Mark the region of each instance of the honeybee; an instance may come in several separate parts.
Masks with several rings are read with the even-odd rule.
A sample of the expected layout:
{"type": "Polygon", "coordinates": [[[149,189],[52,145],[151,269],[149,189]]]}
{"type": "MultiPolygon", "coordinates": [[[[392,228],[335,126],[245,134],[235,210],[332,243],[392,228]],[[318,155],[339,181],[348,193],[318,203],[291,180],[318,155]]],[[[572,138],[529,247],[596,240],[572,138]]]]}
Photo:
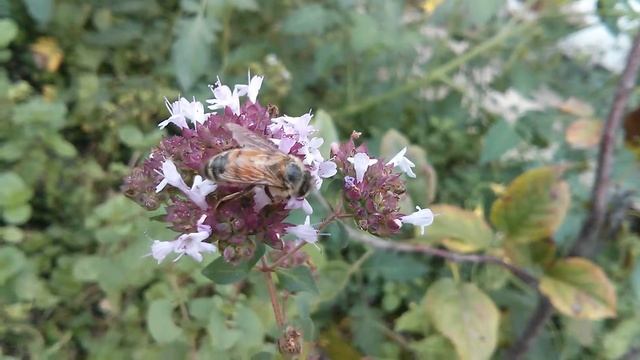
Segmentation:
{"type": "Polygon", "coordinates": [[[282,153],[274,144],[243,127],[233,123],[227,123],[226,127],[231,133],[233,138],[241,147],[222,152],[214,156],[207,162],[203,172],[205,177],[220,183],[247,185],[246,191],[229,195],[219,201],[218,205],[223,202],[235,197],[245,194],[256,185],[263,185],[268,196],[275,202],[281,202],[292,197],[301,198],[306,196],[312,188],[312,176],[300,159],[292,155],[282,153]]]}

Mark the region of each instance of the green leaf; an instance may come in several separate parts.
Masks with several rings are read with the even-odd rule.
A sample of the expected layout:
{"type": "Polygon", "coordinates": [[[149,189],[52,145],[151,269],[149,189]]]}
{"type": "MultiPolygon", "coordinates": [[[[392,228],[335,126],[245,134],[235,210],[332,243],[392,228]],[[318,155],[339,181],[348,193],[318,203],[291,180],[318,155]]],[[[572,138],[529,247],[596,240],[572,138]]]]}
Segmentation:
{"type": "Polygon", "coordinates": [[[79,281],[94,281],[98,280],[102,270],[104,266],[104,261],[102,257],[89,255],[91,256],[84,256],[78,259],[74,264],[72,272],[75,279],[79,281]]]}
{"type": "Polygon", "coordinates": [[[212,18],[206,18],[201,14],[190,18],[184,18],[179,21],[176,33],[178,34],[172,48],[172,62],[177,79],[182,89],[186,90],[190,89],[193,85],[201,76],[209,74],[211,66],[211,60],[213,49],[213,45],[216,39],[215,34],[219,27],[217,21],[212,18]]]}
{"type": "Polygon", "coordinates": [[[22,0],[25,4],[30,16],[35,20],[42,25],[48,23],[51,18],[53,10],[53,0],[22,0]]]}
{"type": "Polygon", "coordinates": [[[416,354],[419,359],[453,359],[457,358],[456,351],[452,343],[446,338],[438,334],[433,334],[419,341],[411,342],[409,346],[416,354]]]}
{"type": "Polygon", "coordinates": [[[122,126],[118,130],[118,134],[120,141],[127,145],[131,147],[135,147],[139,146],[144,143],[144,135],[137,126],[130,124],[122,126]]]}
{"type": "Polygon", "coordinates": [[[0,206],[7,208],[12,208],[23,205],[30,200],[33,194],[32,190],[27,185],[20,176],[12,172],[4,172],[0,174],[0,206]]]}
{"type": "Polygon", "coordinates": [[[350,39],[351,45],[356,53],[360,53],[375,47],[375,46],[380,44],[381,40],[379,32],[378,22],[370,15],[364,13],[360,14],[353,14],[352,19],[353,23],[350,30],[350,39]]]}
{"type": "Polygon", "coordinates": [[[566,258],[558,261],[546,271],[539,284],[540,291],[547,296],[555,308],[560,312],[565,315],[583,319],[596,320],[616,316],[616,306],[617,300],[615,288],[601,268],[584,258],[566,258]]]}
{"type": "Polygon", "coordinates": [[[637,316],[634,318],[625,319],[619,323],[610,331],[604,334],[603,344],[604,356],[608,359],[614,360],[615,359],[623,359],[623,355],[633,346],[637,346],[640,338],[640,318],[637,316]]]}
{"type": "Polygon", "coordinates": [[[442,204],[429,206],[435,214],[438,214],[437,219],[427,230],[424,236],[420,237],[429,241],[440,243],[452,250],[459,252],[473,252],[485,249],[489,247],[493,240],[493,233],[488,224],[480,217],[473,212],[451,205],[442,204]]]}
{"type": "Polygon", "coordinates": [[[18,33],[18,28],[15,22],[11,19],[4,18],[6,19],[0,19],[0,48],[4,48],[8,46],[15,38],[18,33]]]}
{"type": "Polygon", "coordinates": [[[286,17],[282,26],[282,31],[287,34],[296,35],[319,35],[325,32],[335,21],[335,14],[319,4],[310,4],[302,6],[288,15],[286,17]]]}
{"type": "Polygon", "coordinates": [[[504,153],[519,144],[520,140],[519,136],[515,131],[512,126],[503,120],[499,120],[491,126],[485,136],[484,143],[480,156],[480,163],[482,164],[499,159],[504,153]]]}
{"type": "Polygon", "coordinates": [[[20,205],[6,208],[2,211],[2,216],[5,221],[9,224],[19,225],[27,222],[31,218],[32,210],[31,206],[28,204],[24,204],[20,205]]]}
{"type": "Polygon", "coordinates": [[[45,139],[46,144],[58,155],[62,157],[69,158],[75,157],[77,155],[77,151],[74,145],[68,141],[58,134],[52,134],[45,139]]]}
{"type": "Polygon", "coordinates": [[[325,158],[329,158],[331,144],[339,141],[338,133],[333,120],[330,115],[325,110],[319,109],[316,113],[314,117],[314,126],[317,130],[316,136],[320,137],[324,139],[324,143],[320,147],[320,152],[325,158]]]}
{"type": "Polygon", "coordinates": [[[459,284],[450,279],[441,279],[430,286],[425,296],[423,304],[429,317],[435,328],[453,343],[460,358],[464,360],[471,359],[489,359],[495,350],[497,342],[499,319],[499,312],[492,300],[473,283],[463,283],[459,284]]]}
{"type": "Polygon", "coordinates": [[[378,251],[366,260],[361,269],[374,276],[378,276],[390,281],[409,281],[421,277],[427,273],[428,268],[425,262],[417,259],[411,255],[401,254],[385,251],[378,251]]]}
{"type": "Polygon", "coordinates": [[[507,241],[522,243],[541,240],[552,236],[562,223],[570,204],[570,193],[568,184],[560,179],[563,172],[560,167],[541,167],[526,172],[515,179],[509,186],[504,194],[493,204],[491,212],[491,219],[496,228],[507,235],[507,241]]]}
{"type": "Polygon", "coordinates": [[[401,315],[395,320],[394,330],[398,332],[408,332],[422,334],[426,334],[428,330],[428,321],[426,313],[424,308],[420,306],[416,306],[412,302],[412,307],[401,315]]]}
{"type": "Polygon", "coordinates": [[[310,269],[305,266],[299,266],[294,268],[283,270],[277,272],[280,285],[288,291],[293,293],[302,291],[306,291],[318,294],[318,289],[310,269]]]}
{"type": "Polygon", "coordinates": [[[26,258],[22,251],[14,247],[10,246],[5,246],[0,249],[0,285],[4,285],[7,280],[16,274],[21,271],[26,264],[26,258]]]}
{"type": "Polygon", "coordinates": [[[168,299],[156,299],[151,302],[147,314],[147,326],[150,333],[154,340],[160,343],[167,343],[176,340],[182,335],[183,331],[178,327],[175,324],[172,317],[174,307],[168,299]]]}
{"type": "Polygon", "coordinates": [[[67,109],[65,104],[60,102],[49,102],[39,98],[34,98],[25,103],[15,106],[12,120],[15,124],[27,127],[34,127],[40,130],[40,128],[57,130],[63,128],[65,123],[67,114],[67,109]]]}
{"type": "Polygon", "coordinates": [[[264,244],[260,243],[256,247],[253,257],[249,260],[236,265],[226,262],[222,256],[217,258],[202,270],[202,274],[214,282],[221,285],[231,284],[244,279],[249,273],[265,252],[265,248],[264,244]]]}

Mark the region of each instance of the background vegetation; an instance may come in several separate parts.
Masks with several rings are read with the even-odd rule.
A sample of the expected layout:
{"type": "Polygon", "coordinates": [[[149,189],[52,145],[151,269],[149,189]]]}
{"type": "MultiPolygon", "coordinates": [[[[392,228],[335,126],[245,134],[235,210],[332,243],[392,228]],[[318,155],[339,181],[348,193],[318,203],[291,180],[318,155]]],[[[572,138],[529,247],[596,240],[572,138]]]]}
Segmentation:
{"type": "MultiPolygon", "coordinates": [[[[390,241],[432,246],[413,251],[378,250],[347,226],[331,226],[319,249],[305,248],[313,260],[315,284],[304,281],[286,303],[288,317],[304,332],[304,355],[334,358],[499,358],[515,347],[539,301],[538,290],[552,301],[554,314],[549,306],[531,340],[528,357],[552,359],[619,358],[640,352],[640,208],[639,117],[627,117],[624,135],[618,132],[605,222],[587,251],[571,251],[588,212],[601,130],[614,96],[639,14],[634,1],[600,1],[592,11],[568,1],[451,0],[447,1],[333,0],[329,1],[253,0],[156,1],[4,0],[0,2],[0,312],[0,351],[2,358],[176,359],[181,358],[267,359],[277,357],[274,343],[278,336],[262,276],[256,273],[233,285],[216,285],[200,273],[204,265],[189,260],[159,265],[147,257],[152,239],[168,239],[174,236],[150,215],[119,192],[123,177],[162,138],[157,123],[169,115],[161,103],[180,94],[202,100],[211,97],[207,85],[219,76],[228,84],[245,82],[247,68],[265,76],[260,102],[277,104],[284,113],[297,115],[312,109],[326,137],[346,139],[354,129],[362,132],[372,152],[388,156],[410,144],[409,157],[417,163],[418,180],[410,183],[411,202],[441,214],[425,237],[409,233],[390,241]],[[431,256],[437,245],[455,254],[478,252],[518,267],[533,279],[516,275],[486,259],[431,256]],[[577,33],[595,26],[604,32],[587,36],[600,46],[584,50],[577,33]]],[[[633,87],[629,104],[638,104],[638,87],[633,87]]]]}

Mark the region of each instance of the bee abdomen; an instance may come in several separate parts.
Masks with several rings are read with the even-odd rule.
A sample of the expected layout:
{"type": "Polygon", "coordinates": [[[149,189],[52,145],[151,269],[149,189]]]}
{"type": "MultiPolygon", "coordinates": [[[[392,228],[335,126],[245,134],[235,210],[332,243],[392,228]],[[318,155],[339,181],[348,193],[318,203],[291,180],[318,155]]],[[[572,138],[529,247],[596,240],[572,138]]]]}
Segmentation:
{"type": "Polygon", "coordinates": [[[218,181],[220,180],[220,176],[224,173],[228,163],[228,155],[230,155],[226,152],[216,156],[211,159],[208,163],[206,168],[205,175],[210,179],[218,181]]]}

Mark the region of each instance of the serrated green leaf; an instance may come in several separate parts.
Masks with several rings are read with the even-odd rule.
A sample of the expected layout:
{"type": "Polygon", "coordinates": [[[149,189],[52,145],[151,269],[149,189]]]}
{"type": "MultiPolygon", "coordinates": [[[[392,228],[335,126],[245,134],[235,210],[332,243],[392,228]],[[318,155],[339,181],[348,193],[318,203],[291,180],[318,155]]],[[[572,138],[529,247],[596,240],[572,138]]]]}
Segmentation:
{"type": "Polygon", "coordinates": [[[277,272],[280,285],[285,289],[293,293],[302,291],[306,291],[318,294],[318,289],[310,269],[305,266],[299,266],[294,268],[283,270],[277,272]]]}
{"type": "Polygon", "coordinates": [[[461,359],[489,359],[495,350],[497,343],[499,319],[498,309],[491,299],[474,284],[470,283],[463,283],[459,284],[450,279],[441,279],[430,286],[424,298],[423,305],[434,327],[454,344],[456,351],[461,359]]]}
{"type": "Polygon", "coordinates": [[[225,285],[234,283],[244,279],[249,273],[265,252],[265,248],[264,244],[260,243],[256,247],[253,257],[249,260],[235,265],[226,262],[222,256],[216,259],[202,270],[202,274],[217,284],[225,285]]]}
{"type": "Polygon", "coordinates": [[[174,307],[169,299],[156,299],[151,302],[147,314],[147,327],[151,335],[157,343],[167,343],[176,340],[182,335],[183,331],[173,322],[173,311],[174,307]]]}
{"type": "Polygon", "coordinates": [[[526,172],[515,179],[500,198],[494,202],[491,212],[491,219],[496,228],[507,235],[507,241],[522,243],[541,240],[553,235],[562,223],[570,204],[570,191],[567,183],[561,180],[562,169],[555,167],[541,167],[526,172]]]}

